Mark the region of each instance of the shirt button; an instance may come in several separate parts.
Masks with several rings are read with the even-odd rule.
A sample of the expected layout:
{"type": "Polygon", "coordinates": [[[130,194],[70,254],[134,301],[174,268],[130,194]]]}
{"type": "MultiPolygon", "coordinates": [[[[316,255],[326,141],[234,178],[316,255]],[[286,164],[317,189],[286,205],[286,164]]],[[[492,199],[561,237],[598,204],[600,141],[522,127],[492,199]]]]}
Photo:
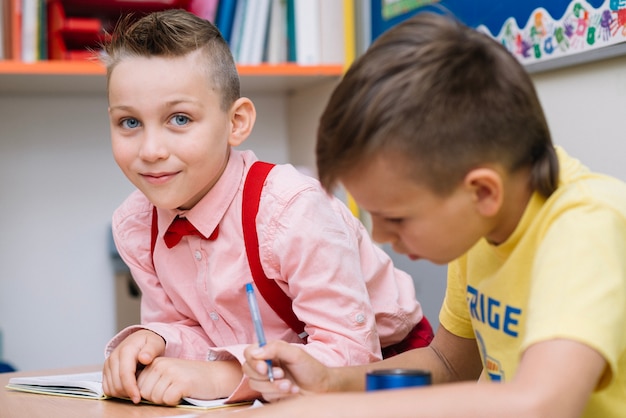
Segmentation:
{"type": "Polygon", "coordinates": [[[357,314],[355,319],[357,323],[361,324],[365,322],[365,315],[361,313],[362,314],[357,314]]]}
{"type": "Polygon", "coordinates": [[[211,312],[209,316],[210,316],[210,317],[213,321],[217,321],[219,319],[219,315],[215,312],[211,312]]]}
{"type": "Polygon", "coordinates": [[[200,261],[202,259],[202,255],[200,251],[195,251],[195,252],[194,256],[196,260],[200,261]]]}

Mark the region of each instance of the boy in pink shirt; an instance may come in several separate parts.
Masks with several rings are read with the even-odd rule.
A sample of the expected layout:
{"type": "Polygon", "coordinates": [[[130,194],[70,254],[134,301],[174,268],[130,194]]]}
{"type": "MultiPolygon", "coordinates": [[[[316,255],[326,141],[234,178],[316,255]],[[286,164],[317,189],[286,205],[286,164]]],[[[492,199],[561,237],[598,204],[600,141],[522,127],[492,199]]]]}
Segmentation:
{"type": "MultiPolygon", "coordinates": [[[[239,94],[239,78],[230,50],[214,25],[182,10],[157,12],[134,22],[129,18],[119,24],[105,48],[112,147],[115,160],[137,189],[113,214],[113,235],[119,252],[142,291],[141,325],[131,326],[114,337],[107,346],[102,385],[108,395],[175,405],[183,397],[210,399],[229,397],[232,401],[255,398],[258,393],[250,389],[242,373],[243,348],[256,340],[243,286],[252,280],[242,229],[242,191],[247,174],[257,158],[252,152],[234,150],[248,138],[256,121],[254,103],[239,94]],[[195,229],[194,234],[170,239],[170,224],[179,217],[189,220],[195,229]]],[[[372,243],[366,230],[340,201],[328,195],[313,178],[302,175],[289,165],[277,165],[270,171],[262,190],[255,224],[261,268],[269,280],[274,280],[293,302],[293,310],[309,335],[302,340],[260,296],[259,303],[267,337],[303,345],[308,353],[329,366],[360,364],[381,360],[381,347],[399,343],[419,324],[430,334],[409,275],[396,269],[386,254],[372,243]]]]}

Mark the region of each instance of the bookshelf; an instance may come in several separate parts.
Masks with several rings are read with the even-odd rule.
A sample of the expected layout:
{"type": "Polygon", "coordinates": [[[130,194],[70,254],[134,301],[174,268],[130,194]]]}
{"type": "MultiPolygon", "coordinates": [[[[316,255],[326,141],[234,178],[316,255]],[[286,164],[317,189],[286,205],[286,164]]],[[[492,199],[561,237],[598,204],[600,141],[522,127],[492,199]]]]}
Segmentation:
{"type": "MultiPolygon", "coordinates": [[[[226,25],[233,26],[238,8],[242,14],[252,12],[246,0],[97,0],[91,8],[76,0],[3,0],[3,38],[4,55],[0,57],[0,94],[65,93],[103,93],[105,88],[104,70],[99,63],[88,58],[87,48],[97,48],[97,44],[111,28],[122,12],[137,12],[141,13],[178,7],[185,8],[212,21],[223,31],[226,25]],[[27,23],[25,17],[28,7],[38,7],[37,11],[28,14],[40,16],[38,22],[27,23]],[[25,46],[28,42],[27,38],[39,38],[35,53],[25,46]],[[231,21],[221,22],[223,9],[230,8],[231,21]],[[36,25],[34,36],[24,28],[36,25]],[[76,43],[76,39],[82,39],[84,43],[76,43]]],[[[243,92],[266,92],[285,93],[340,77],[344,70],[344,62],[350,62],[353,52],[346,49],[352,36],[346,29],[341,38],[335,37],[332,42],[341,54],[335,53],[333,61],[316,62],[309,65],[298,65],[298,61],[287,55],[287,44],[296,40],[287,38],[288,27],[303,24],[307,18],[288,21],[288,8],[297,8],[292,0],[264,0],[267,19],[259,21],[251,18],[240,24],[240,32],[250,26],[262,28],[248,31],[256,35],[265,34],[267,42],[263,43],[267,49],[263,61],[251,63],[239,59],[239,46],[230,35],[224,35],[230,45],[238,65],[243,92]],[[284,48],[283,55],[270,54],[270,32],[276,37],[276,32],[283,34],[279,42],[284,48]],[[271,31],[272,26],[284,26],[284,31],[271,31]],[[281,14],[282,20],[275,17],[281,14]]],[[[317,8],[339,20],[341,24],[335,26],[349,28],[353,19],[352,0],[305,0],[310,8],[317,8]]],[[[321,32],[312,33],[309,37],[322,37],[321,32]]]]}

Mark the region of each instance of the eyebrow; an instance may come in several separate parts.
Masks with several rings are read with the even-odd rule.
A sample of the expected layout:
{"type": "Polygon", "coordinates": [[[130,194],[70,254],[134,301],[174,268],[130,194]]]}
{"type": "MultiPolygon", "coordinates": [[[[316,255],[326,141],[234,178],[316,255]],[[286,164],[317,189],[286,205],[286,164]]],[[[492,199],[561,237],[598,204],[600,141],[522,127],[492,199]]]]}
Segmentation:
{"type": "Polygon", "coordinates": [[[123,105],[111,106],[110,104],[109,109],[110,110],[123,110],[128,111],[134,109],[130,106],[123,105]]]}
{"type": "Polygon", "coordinates": [[[165,103],[166,106],[170,107],[178,104],[185,103],[198,104],[202,104],[202,101],[198,100],[188,99],[179,99],[175,100],[172,100],[165,103]]]}
{"type": "MultiPolygon", "coordinates": [[[[164,107],[168,108],[183,103],[187,103],[197,105],[202,105],[202,101],[197,100],[177,99],[178,100],[173,100],[169,101],[164,104],[164,107]]],[[[110,106],[108,107],[112,110],[116,110],[131,111],[135,109],[134,107],[126,105],[118,105],[116,106],[110,106]]]]}

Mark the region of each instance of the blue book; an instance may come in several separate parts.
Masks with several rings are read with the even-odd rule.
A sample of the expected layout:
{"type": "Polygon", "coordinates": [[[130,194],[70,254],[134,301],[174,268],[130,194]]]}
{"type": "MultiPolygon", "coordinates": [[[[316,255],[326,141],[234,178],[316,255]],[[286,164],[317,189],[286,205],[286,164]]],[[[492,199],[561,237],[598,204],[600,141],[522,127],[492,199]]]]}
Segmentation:
{"type": "Polygon", "coordinates": [[[220,0],[217,11],[216,21],[216,25],[222,34],[222,35],[227,42],[230,43],[235,12],[237,4],[237,0],[220,0]]]}
{"type": "Polygon", "coordinates": [[[287,58],[288,62],[297,62],[296,49],[296,41],[295,18],[295,9],[294,0],[287,0],[286,8],[287,10],[287,58]]]}

